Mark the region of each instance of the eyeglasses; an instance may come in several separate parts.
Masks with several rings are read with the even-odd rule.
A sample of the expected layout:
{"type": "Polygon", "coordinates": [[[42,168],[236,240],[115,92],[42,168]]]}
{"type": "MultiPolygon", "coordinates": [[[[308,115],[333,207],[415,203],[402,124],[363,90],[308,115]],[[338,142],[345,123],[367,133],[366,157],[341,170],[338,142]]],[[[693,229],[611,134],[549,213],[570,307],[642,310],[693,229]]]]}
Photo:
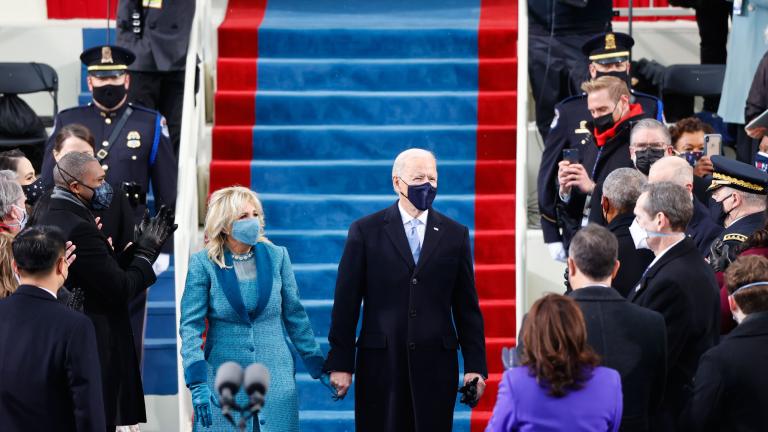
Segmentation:
{"type": "Polygon", "coordinates": [[[655,150],[665,150],[669,146],[664,142],[639,142],[637,143],[633,143],[632,146],[636,151],[642,151],[650,149],[655,150]]]}

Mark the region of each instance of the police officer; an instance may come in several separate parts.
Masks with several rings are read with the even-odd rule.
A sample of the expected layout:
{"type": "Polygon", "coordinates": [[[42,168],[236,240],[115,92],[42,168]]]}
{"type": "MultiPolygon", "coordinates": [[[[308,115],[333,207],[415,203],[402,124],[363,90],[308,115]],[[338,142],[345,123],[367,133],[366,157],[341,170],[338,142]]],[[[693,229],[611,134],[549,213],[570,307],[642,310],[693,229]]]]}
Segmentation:
{"type": "MultiPolygon", "coordinates": [[[[177,186],[177,163],[169,137],[168,129],[162,115],[155,111],[127,102],[127,91],[130,85],[130,75],[126,72],[136,57],[133,53],[123,48],[106,45],[88,49],[81,54],[80,59],[87,69],[88,88],[92,91],[93,101],[87,105],[71,108],[58,113],[44,155],[42,175],[47,177],[47,184],[52,185],[54,140],[59,128],[75,123],[84,125],[91,131],[95,139],[95,156],[106,173],[106,181],[121,188],[119,192],[126,195],[133,209],[134,222],[139,223],[146,209],[147,195],[151,183],[157,209],[162,205],[175,210],[177,186]]],[[[141,357],[146,309],[146,291],[142,291],[131,304],[131,316],[137,351],[141,357]]],[[[169,255],[173,249],[173,241],[165,242],[163,250],[154,267],[158,274],[169,267],[169,255]]]]}
{"type": "MultiPolygon", "coordinates": [[[[554,259],[565,261],[565,248],[563,247],[562,222],[558,222],[556,207],[558,200],[557,171],[564,149],[578,148],[582,157],[588,145],[592,145],[592,117],[587,106],[587,94],[583,93],[568,98],[556,105],[549,133],[545,140],[538,178],[538,200],[544,239],[554,259]]],[[[585,80],[607,75],[618,77],[630,85],[630,56],[634,40],[627,34],[615,32],[608,32],[593,38],[583,45],[582,50],[590,62],[588,69],[589,77],[585,76],[585,80]]],[[[648,117],[663,121],[661,101],[653,96],[633,91],[630,86],[631,95],[630,103],[639,104],[648,117]]]]}
{"type": "Polygon", "coordinates": [[[712,244],[710,255],[710,263],[716,271],[724,271],[729,263],[734,260],[739,251],[739,247],[757,230],[765,226],[766,195],[768,195],[768,174],[751,165],[714,154],[711,158],[714,168],[711,184],[709,188],[712,192],[712,197],[719,210],[720,221],[726,229],[712,244]]]}
{"type": "Polygon", "coordinates": [[[117,45],[133,52],[136,56],[136,60],[129,68],[132,81],[129,91],[129,101],[157,110],[167,118],[170,135],[174,150],[178,154],[185,74],[186,58],[192,21],[195,11],[195,0],[119,0],[117,15],[117,45]]]}

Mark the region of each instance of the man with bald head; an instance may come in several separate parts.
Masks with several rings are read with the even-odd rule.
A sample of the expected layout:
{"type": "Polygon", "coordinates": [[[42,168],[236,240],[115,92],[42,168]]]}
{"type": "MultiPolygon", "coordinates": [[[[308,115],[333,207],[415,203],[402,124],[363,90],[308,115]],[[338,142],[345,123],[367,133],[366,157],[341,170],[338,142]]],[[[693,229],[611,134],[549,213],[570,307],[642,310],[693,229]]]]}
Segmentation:
{"type": "Polygon", "coordinates": [[[487,375],[483,321],[474,284],[471,245],[468,228],[436,211],[432,206],[437,190],[438,175],[434,154],[422,149],[409,149],[398,155],[394,162],[391,180],[397,201],[387,208],[355,221],[350,227],[344,251],[339,265],[329,337],[330,349],[324,368],[331,373],[331,383],[342,398],[347,392],[355,372],[355,415],[356,431],[451,431],[458,369],[457,349],[461,349],[464,362],[464,384],[477,380],[477,398],[468,402],[473,403],[482,396],[487,375]],[[362,302],[364,308],[359,338],[354,341],[362,302]]]}
{"type": "Polygon", "coordinates": [[[710,245],[720,235],[724,228],[716,224],[711,218],[709,208],[693,195],[694,185],[694,178],[693,169],[684,158],[676,157],[664,157],[655,162],[650,168],[648,179],[649,183],[670,182],[686,188],[691,194],[693,201],[693,215],[686,229],[686,235],[694,240],[699,251],[705,256],[709,253],[710,245]]]}

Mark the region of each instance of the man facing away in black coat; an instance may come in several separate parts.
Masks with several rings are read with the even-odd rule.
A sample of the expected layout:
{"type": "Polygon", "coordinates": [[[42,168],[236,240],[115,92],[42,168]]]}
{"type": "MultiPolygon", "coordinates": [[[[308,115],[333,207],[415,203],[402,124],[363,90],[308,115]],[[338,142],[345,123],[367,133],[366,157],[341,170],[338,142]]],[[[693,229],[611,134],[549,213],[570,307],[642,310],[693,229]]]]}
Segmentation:
{"type": "Polygon", "coordinates": [[[356,221],[351,226],[339,266],[329,337],[330,349],[324,369],[331,372],[330,380],[341,396],[345,396],[355,372],[355,422],[357,431],[418,432],[451,431],[459,372],[457,352],[460,346],[464,361],[464,384],[477,378],[477,399],[482,396],[487,376],[483,322],[474,283],[471,244],[468,228],[437,212],[431,205],[437,191],[437,170],[435,158],[430,152],[420,149],[409,149],[399,154],[394,163],[391,181],[400,200],[385,209],[356,221]],[[357,343],[354,339],[362,302],[363,306],[362,325],[357,343]]]}
{"type": "Polygon", "coordinates": [[[730,431],[735,432],[764,430],[768,424],[768,377],[764,367],[768,361],[768,259],[761,256],[739,256],[726,270],[725,279],[729,295],[728,299],[729,307],[739,325],[724,338],[719,345],[709,350],[701,357],[696,375],[693,396],[682,419],[686,431],[730,431]]]}
{"type": "Polygon", "coordinates": [[[68,288],[80,287],[84,293],[84,312],[91,320],[95,328],[102,376],[106,429],[112,431],[118,425],[133,425],[146,421],[143,390],[139,365],[129,318],[128,303],[137,295],[155,282],[152,264],[157,258],[164,242],[175,229],[172,212],[163,206],[157,216],[150,220],[147,216],[138,227],[134,244],[123,251],[116,253],[96,224],[90,209],[102,209],[110,205],[113,192],[105,179],[104,170],[94,157],[83,153],[73,152],[61,158],[53,168],[55,184],[48,212],[40,218],[40,223],[57,226],[62,230],[66,239],[73,242],[77,248],[77,259],[71,267],[67,284],[68,288]]]}
{"type": "Polygon", "coordinates": [[[646,179],[644,175],[634,168],[619,168],[608,175],[603,186],[603,195],[601,204],[603,215],[607,223],[608,230],[615,235],[618,242],[618,258],[620,266],[611,284],[625,299],[630,292],[637,284],[645,270],[654,258],[653,253],[649,250],[636,248],[629,230],[631,225],[635,218],[633,211],[638,197],[646,183],[646,179]]]}
{"type": "Polygon", "coordinates": [[[624,407],[620,431],[651,431],[650,419],[655,415],[661,404],[665,386],[666,342],[664,319],[660,314],[630,303],[610,287],[611,279],[621,267],[617,260],[618,242],[610,231],[595,224],[591,224],[578,232],[570,244],[568,263],[568,277],[573,290],[567,294],[577,302],[584,315],[587,328],[588,342],[602,359],[602,365],[617,370],[621,376],[624,407]]]}
{"type": "Polygon", "coordinates": [[[103,432],[105,427],[101,380],[96,338],[93,324],[86,316],[69,309],[57,301],[57,293],[69,274],[69,265],[65,256],[65,238],[58,228],[47,226],[33,226],[21,231],[13,241],[14,271],[20,277],[20,285],[14,294],[0,302],[0,430],[5,432],[28,431],[103,432]]]}
{"type": "Polygon", "coordinates": [[[664,316],[667,333],[667,382],[662,410],[652,424],[652,431],[676,431],[677,418],[690,396],[690,389],[699,359],[704,352],[716,344],[719,338],[719,291],[713,272],[696,247],[695,243],[685,235],[685,230],[693,212],[693,206],[690,192],[681,186],[667,182],[647,184],[638,200],[634,211],[636,218],[630,231],[636,244],[640,247],[650,248],[656,256],[629,297],[631,302],[658,312],[664,316]]]}

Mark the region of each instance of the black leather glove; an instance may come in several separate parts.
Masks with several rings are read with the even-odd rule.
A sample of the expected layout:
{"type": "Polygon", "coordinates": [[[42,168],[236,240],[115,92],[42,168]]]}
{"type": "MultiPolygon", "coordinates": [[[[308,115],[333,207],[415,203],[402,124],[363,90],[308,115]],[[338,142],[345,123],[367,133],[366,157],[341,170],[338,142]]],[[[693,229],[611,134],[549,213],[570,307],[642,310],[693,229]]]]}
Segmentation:
{"type": "Polygon", "coordinates": [[[730,253],[730,246],[720,239],[716,239],[710,247],[709,263],[712,269],[716,272],[723,272],[731,264],[730,253]]]}
{"type": "Polygon", "coordinates": [[[459,388],[458,392],[463,394],[462,395],[460,402],[465,404],[471,408],[476,407],[478,403],[477,394],[477,386],[479,379],[476,377],[465,385],[459,388]]]}
{"type": "Polygon", "coordinates": [[[141,237],[142,233],[146,230],[149,225],[151,221],[149,212],[146,208],[144,214],[140,223],[134,226],[133,238],[133,242],[136,243],[141,237]]]}
{"type": "Polygon", "coordinates": [[[79,312],[83,312],[83,308],[85,297],[84,291],[81,287],[76,287],[71,290],[71,294],[68,300],[66,305],[69,309],[74,310],[79,312]]]}
{"type": "Polygon", "coordinates": [[[172,234],[177,229],[178,225],[174,224],[174,211],[162,205],[157,215],[149,220],[145,225],[143,220],[140,226],[141,234],[137,240],[134,255],[146,258],[150,263],[154,263],[157,258],[164,243],[172,234]]]}

